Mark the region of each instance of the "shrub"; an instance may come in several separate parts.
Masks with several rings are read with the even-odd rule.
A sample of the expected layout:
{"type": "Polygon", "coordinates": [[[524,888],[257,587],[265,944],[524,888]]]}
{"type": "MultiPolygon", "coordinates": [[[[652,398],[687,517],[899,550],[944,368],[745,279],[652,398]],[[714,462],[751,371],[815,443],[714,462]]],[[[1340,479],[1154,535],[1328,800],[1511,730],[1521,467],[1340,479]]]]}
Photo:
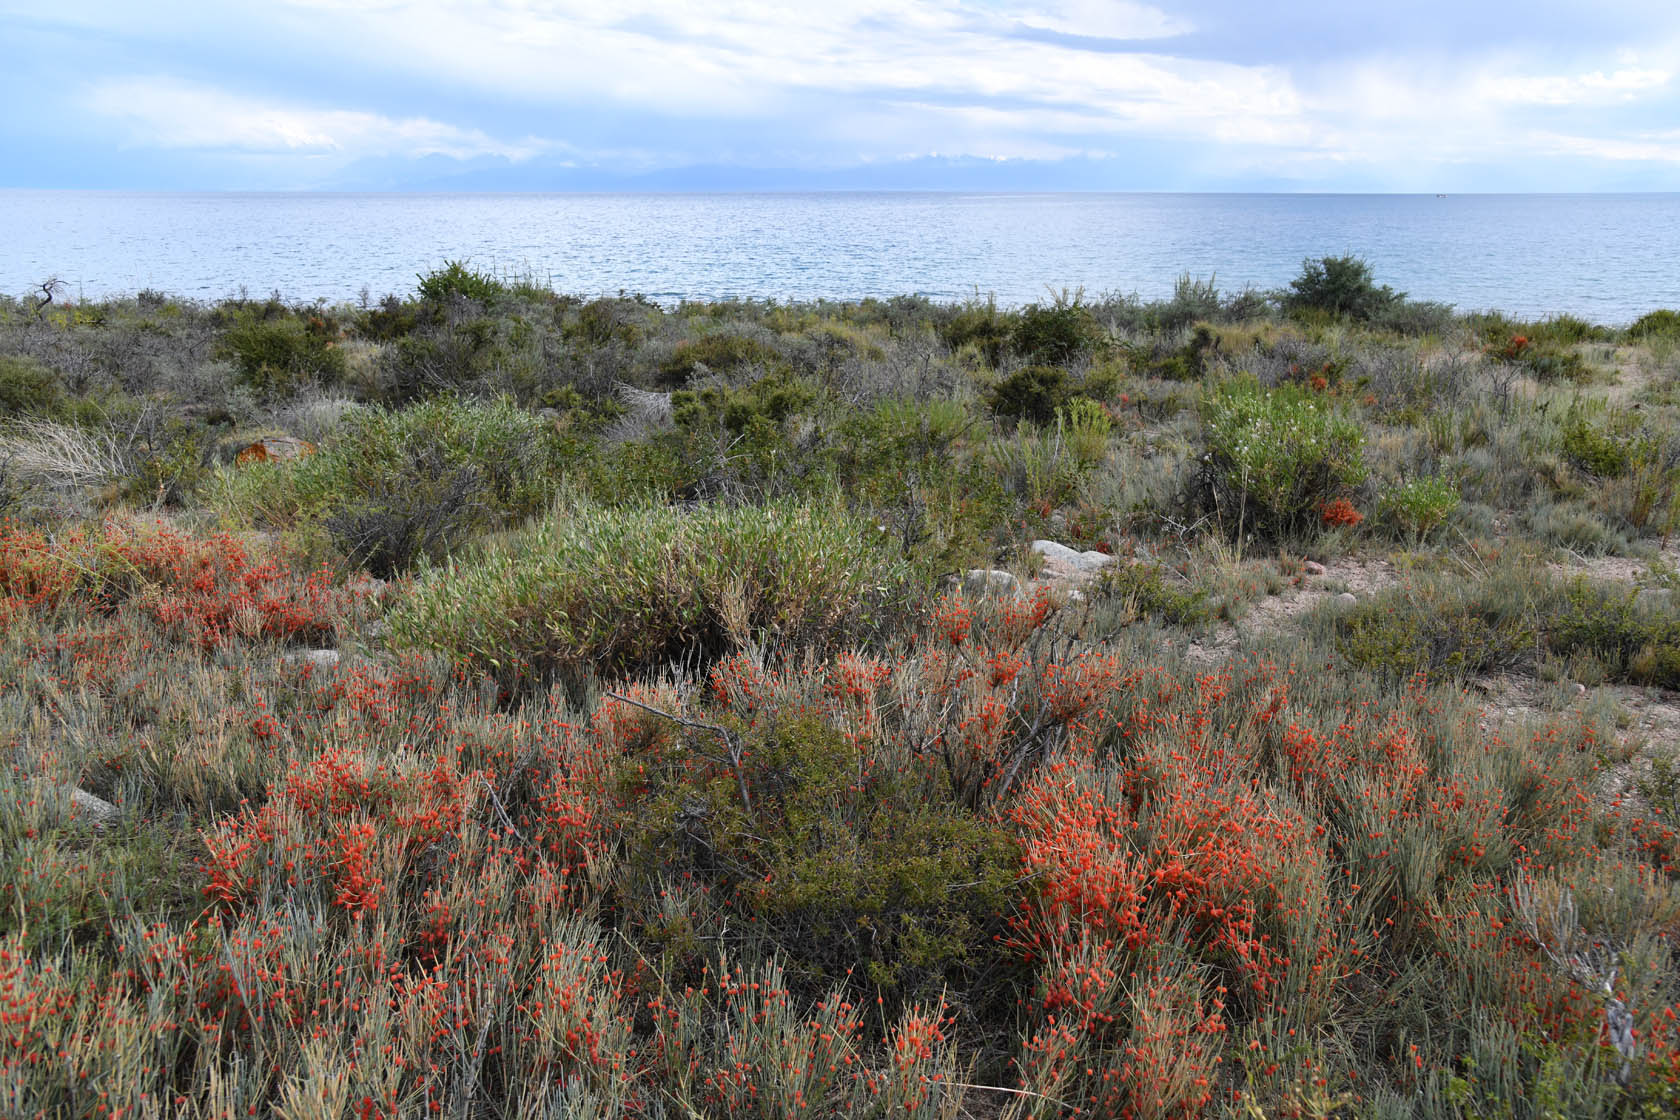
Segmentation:
{"type": "Polygon", "coordinates": [[[1313,311],[1360,321],[1372,320],[1405,297],[1386,286],[1379,286],[1374,282],[1369,265],[1362,259],[1352,255],[1304,260],[1300,275],[1292,281],[1282,300],[1285,309],[1290,312],[1313,311]]]}
{"type": "Polygon", "coordinates": [[[1462,679],[1532,663],[1538,646],[1541,614],[1547,594],[1532,572],[1509,568],[1484,581],[1428,576],[1367,598],[1333,616],[1331,629],[1337,651],[1353,665],[1401,682],[1420,672],[1433,679],[1462,679]]]}
{"type": "Polygon", "coordinates": [[[1221,347],[1220,339],[1206,323],[1195,325],[1189,339],[1181,345],[1173,346],[1159,339],[1126,347],[1126,354],[1132,371],[1140,376],[1177,381],[1200,380],[1208,373],[1210,361],[1218,357],[1221,347]]]}
{"type": "Polygon", "coordinates": [[[1577,579],[1567,586],[1557,609],[1548,620],[1548,645],[1560,658],[1590,656],[1610,679],[1666,688],[1680,687],[1680,614],[1668,596],[1642,597],[1636,590],[1577,579]]]}
{"type": "Polygon", "coordinates": [[[1668,309],[1658,309],[1645,314],[1633,322],[1627,329],[1627,336],[1636,339],[1667,338],[1680,339],[1680,311],[1668,309]]]}
{"type": "Polygon", "coordinates": [[[1071,300],[1059,300],[1049,306],[1033,304],[1022,309],[1010,337],[1011,348],[1018,354],[1034,362],[1064,365],[1069,364],[1092,349],[1098,339],[1098,328],[1093,314],[1075,297],[1071,300]]]}
{"type": "Polygon", "coordinates": [[[990,392],[988,403],[995,415],[1030,421],[1039,424],[1047,424],[1053,421],[1057,410],[1065,406],[1076,392],[1076,383],[1066,370],[1058,366],[1034,365],[1017,370],[1000,380],[990,392]]]}
{"type": "Polygon", "coordinates": [[[938,332],[942,341],[954,352],[972,346],[988,365],[995,367],[1001,363],[1004,349],[1016,327],[1016,317],[998,311],[994,297],[982,304],[977,301],[966,304],[938,326],[938,332]]]}
{"type": "Polygon", "coordinates": [[[1457,487],[1443,478],[1433,476],[1407,480],[1385,490],[1379,499],[1379,507],[1383,520],[1393,529],[1414,540],[1425,538],[1441,526],[1460,504],[1461,498],[1457,487]]]}
{"type": "Polygon", "coordinates": [[[1235,535],[1256,531],[1274,538],[1308,533],[1317,526],[1330,502],[1349,497],[1366,476],[1363,427],[1311,392],[1289,384],[1266,390],[1248,379],[1226,384],[1208,396],[1203,409],[1204,451],[1198,495],[1203,507],[1235,535]]]}
{"type": "Polygon", "coordinates": [[[660,362],[655,372],[656,382],[667,387],[686,386],[701,370],[724,374],[751,367],[762,367],[767,373],[788,367],[786,361],[774,347],[757,338],[739,334],[717,333],[679,343],[670,356],[660,362]]]}
{"type": "Polygon", "coordinates": [[[460,261],[447,261],[443,267],[419,277],[417,289],[421,299],[432,304],[443,304],[462,298],[488,308],[507,292],[505,286],[491,274],[475,271],[460,261]]]}
{"type": "Polygon", "coordinates": [[[392,634],[405,644],[455,654],[515,685],[554,675],[580,681],[591,669],[607,676],[658,670],[672,663],[704,663],[750,643],[830,650],[875,622],[870,606],[900,586],[905,572],[888,555],[876,527],[843,511],[780,503],[764,507],[675,509],[646,505],[614,509],[589,504],[567,509],[486,549],[475,559],[425,573],[413,595],[391,618],[392,634]]]}
{"type": "Polygon", "coordinates": [[[1565,417],[1561,434],[1563,455],[1575,466],[1602,479],[1620,478],[1654,457],[1655,449],[1650,438],[1639,431],[1636,417],[1625,413],[1610,413],[1595,423],[1585,408],[1573,407],[1565,417]]]}
{"type": "Polygon", "coordinates": [[[321,317],[302,318],[289,315],[276,318],[244,318],[226,331],[221,342],[222,352],[232,361],[242,382],[263,395],[286,396],[312,383],[333,384],[342,379],[347,369],[344,351],[339,347],[335,330],[321,317]]]}
{"type": "Polygon", "coordinates": [[[51,416],[55,414],[62,396],[62,390],[55,374],[50,370],[27,358],[19,356],[0,355],[0,418],[30,415],[51,416]]]}

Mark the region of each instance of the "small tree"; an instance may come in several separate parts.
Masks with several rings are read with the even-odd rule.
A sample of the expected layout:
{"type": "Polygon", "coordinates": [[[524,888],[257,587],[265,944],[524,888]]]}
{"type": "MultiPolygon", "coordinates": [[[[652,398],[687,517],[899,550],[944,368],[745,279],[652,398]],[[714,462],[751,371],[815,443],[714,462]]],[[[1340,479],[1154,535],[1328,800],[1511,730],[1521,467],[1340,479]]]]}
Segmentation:
{"type": "Polygon", "coordinates": [[[1361,257],[1349,256],[1304,259],[1301,274],[1292,281],[1282,300],[1285,311],[1312,310],[1363,321],[1369,320],[1403,299],[1405,294],[1375,283],[1369,265],[1361,257]]]}

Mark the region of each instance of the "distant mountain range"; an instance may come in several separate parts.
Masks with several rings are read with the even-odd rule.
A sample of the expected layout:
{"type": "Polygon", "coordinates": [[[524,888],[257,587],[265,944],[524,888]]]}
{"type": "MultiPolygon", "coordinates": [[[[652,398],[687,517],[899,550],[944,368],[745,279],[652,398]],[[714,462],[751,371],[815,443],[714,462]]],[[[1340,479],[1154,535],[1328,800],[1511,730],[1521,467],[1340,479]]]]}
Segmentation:
{"type": "MultiPolygon", "coordinates": [[[[484,191],[721,192],[865,190],[908,191],[1090,191],[1186,189],[1185,185],[1162,185],[1162,164],[1151,161],[1140,165],[1112,159],[1035,160],[927,157],[836,168],[787,168],[705,164],[632,172],[537,159],[518,163],[496,157],[464,161],[441,157],[362,161],[345,170],[326,189],[359,190],[484,191]]],[[[1230,190],[1294,189],[1284,182],[1257,187],[1251,175],[1230,190]]]]}

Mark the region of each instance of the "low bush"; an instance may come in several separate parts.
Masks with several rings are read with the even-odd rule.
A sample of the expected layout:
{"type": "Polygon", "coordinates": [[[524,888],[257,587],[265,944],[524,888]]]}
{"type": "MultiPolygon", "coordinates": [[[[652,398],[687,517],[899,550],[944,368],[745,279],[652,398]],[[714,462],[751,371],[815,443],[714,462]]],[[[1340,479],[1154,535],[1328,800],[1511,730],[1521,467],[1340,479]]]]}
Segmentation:
{"type": "Polygon", "coordinates": [[[1314,312],[1366,322],[1379,316],[1404,299],[1403,294],[1375,283],[1369,264],[1355,255],[1304,260],[1301,272],[1290,284],[1282,299],[1284,310],[1291,312],[1314,312]]]}
{"type": "Polygon", "coordinates": [[[720,374],[730,374],[740,370],[758,368],[769,374],[786,369],[788,364],[780,352],[764,340],[753,336],[729,333],[713,333],[679,343],[669,356],[661,361],[655,371],[655,381],[664,387],[681,389],[703,371],[720,374]]]}
{"type": "Polygon", "coordinates": [[[465,262],[448,260],[443,267],[418,277],[417,291],[422,300],[434,304],[445,304],[455,300],[468,300],[488,308],[507,292],[506,287],[493,275],[471,269],[465,262]]]}
{"type": "Polygon", "coordinates": [[[782,504],[751,508],[634,506],[620,509],[585,504],[562,510],[465,561],[425,573],[413,595],[391,618],[392,634],[402,644],[454,654],[516,686],[556,676],[576,681],[595,671],[606,677],[657,671],[674,664],[705,664],[733,650],[760,645],[795,650],[830,650],[882,622],[877,606],[902,588],[907,571],[890,557],[878,528],[838,509],[782,504]]]}
{"type": "Polygon", "coordinates": [[[1067,365],[1090,351],[1099,339],[1099,330],[1094,316],[1077,298],[1057,300],[1050,305],[1031,304],[1021,310],[1010,336],[1010,344],[1015,353],[1033,362],[1060,365],[1067,365]]]}
{"type": "Polygon", "coordinates": [[[1336,649],[1353,666],[1402,682],[1420,673],[1434,680],[1461,680],[1484,674],[1533,665],[1541,648],[1542,616],[1549,598],[1544,582],[1525,569],[1502,569],[1490,579],[1470,580],[1428,574],[1335,613],[1330,625],[1336,649]]]}
{"type": "Polygon", "coordinates": [[[51,370],[28,358],[18,356],[0,355],[0,419],[24,416],[53,417],[57,412],[63,393],[59,380],[51,370]]]}
{"type": "Polygon", "coordinates": [[[320,316],[302,317],[288,314],[277,317],[244,317],[226,330],[221,341],[221,350],[233,363],[242,382],[262,395],[284,397],[310,385],[330,385],[342,380],[348,366],[335,328],[320,316]]]}
{"type": "Polygon", "coordinates": [[[1680,339],[1680,311],[1669,309],[1660,309],[1645,313],[1628,326],[1626,333],[1631,339],[1646,340],[1655,338],[1680,339]]]}
{"type": "Polygon", "coordinates": [[[1202,410],[1203,453],[1197,487],[1200,506],[1235,537],[1255,532],[1276,539],[1307,536],[1316,531],[1335,502],[1348,500],[1366,477],[1363,427],[1317,394],[1287,383],[1268,390],[1245,378],[1223,384],[1206,396],[1202,410]]]}
{"type": "Polygon", "coordinates": [[[1447,479],[1433,476],[1409,479],[1385,489],[1378,500],[1378,507],[1383,521],[1400,536],[1413,541],[1419,541],[1429,536],[1444,524],[1461,503],[1461,496],[1457,487],[1447,479]]]}

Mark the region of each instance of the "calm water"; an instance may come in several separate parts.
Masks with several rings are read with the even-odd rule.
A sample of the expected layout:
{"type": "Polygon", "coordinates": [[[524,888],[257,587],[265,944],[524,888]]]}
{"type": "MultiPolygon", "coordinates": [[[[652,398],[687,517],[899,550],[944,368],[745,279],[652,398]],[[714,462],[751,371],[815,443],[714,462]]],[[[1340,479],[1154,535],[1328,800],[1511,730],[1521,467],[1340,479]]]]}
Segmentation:
{"type": "Polygon", "coordinates": [[[568,293],[639,292],[662,302],[730,296],[793,299],[920,293],[943,300],[994,292],[1003,303],[1023,304],[1064,286],[1158,298],[1169,294],[1178,274],[1216,275],[1221,290],[1280,286],[1296,275],[1304,256],[1363,254],[1380,280],[1419,298],[1535,316],[1566,312],[1617,324],[1657,307],[1680,307],[1680,195],[1400,195],[964,194],[560,195],[190,194],[0,191],[0,290],[18,296],[51,275],[87,299],[149,288],[202,299],[278,290],[286,299],[338,301],[412,290],[417,275],[453,258],[484,269],[533,275],[568,293]]]}

